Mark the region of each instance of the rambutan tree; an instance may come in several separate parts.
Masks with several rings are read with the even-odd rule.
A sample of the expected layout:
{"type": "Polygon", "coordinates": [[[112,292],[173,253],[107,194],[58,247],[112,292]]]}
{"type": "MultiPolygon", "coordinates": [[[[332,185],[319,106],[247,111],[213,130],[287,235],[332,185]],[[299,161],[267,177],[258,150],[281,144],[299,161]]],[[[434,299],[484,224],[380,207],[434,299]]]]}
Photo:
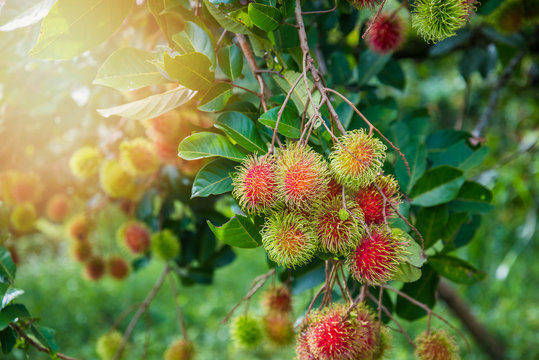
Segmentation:
{"type": "MultiPolygon", "coordinates": [[[[20,291],[13,288],[18,239],[29,233],[59,231],[66,235],[73,260],[81,264],[81,273],[92,282],[108,276],[120,281],[153,261],[161,261],[163,270],[142,304],[137,306],[126,329],[118,329],[115,322],[97,342],[97,353],[103,360],[128,358],[135,326],[167,278],[175,285],[212,284],[214,271],[235,261],[234,247],[267,253],[268,273],[252,274],[254,281],[246,296],[230,306],[230,333],[235,345],[248,351],[267,341],[277,346],[295,345],[298,359],[341,360],[389,358],[393,339],[403,336],[409,343],[409,352],[424,360],[457,359],[468,350],[458,348],[456,338],[467,344],[466,335],[435,311],[437,286],[444,279],[460,284],[474,284],[486,275],[455,253],[471,242],[485,212],[491,209],[492,192],[473,177],[488,153],[482,134],[495,108],[498,94],[527,53],[538,6],[506,18],[497,1],[435,0],[398,1],[204,0],[113,0],[45,0],[0,3],[9,18],[0,24],[0,31],[38,36],[29,54],[45,68],[42,81],[53,82],[59,68],[71,74],[87,71],[78,85],[54,85],[57,104],[69,97],[82,104],[68,112],[78,120],[65,125],[65,130],[80,125],[83,129],[69,147],[51,149],[63,163],[56,170],[43,163],[30,171],[29,159],[1,168],[2,240],[7,249],[0,252],[0,288],[2,295],[0,342],[4,353],[29,345],[54,357],[71,358],[59,352],[49,328],[40,327],[22,304],[12,303],[20,291]],[[456,120],[436,112],[425,102],[399,101],[406,86],[405,66],[412,66],[408,59],[462,53],[459,71],[468,85],[462,113],[456,120]],[[471,97],[471,75],[494,76],[497,66],[503,68],[488,103],[471,97]],[[427,316],[426,330],[414,340],[400,320],[413,321],[427,316]],[[274,282],[262,295],[263,317],[249,313],[249,301],[268,282],[274,282]],[[111,211],[126,219],[107,238],[99,235],[111,211]],[[292,313],[293,297],[311,290],[310,303],[299,313],[292,313]],[[430,328],[433,318],[441,319],[446,329],[430,328]],[[53,170],[54,180],[41,180],[53,170]]],[[[198,346],[187,337],[185,322],[178,307],[182,336],[168,346],[164,359],[192,359],[198,346]]],[[[42,111],[35,119],[60,117],[41,103],[42,111]]],[[[26,114],[21,102],[9,111],[26,114]]],[[[33,85],[42,79],[27,79],[30,92],[33,85]]]]}

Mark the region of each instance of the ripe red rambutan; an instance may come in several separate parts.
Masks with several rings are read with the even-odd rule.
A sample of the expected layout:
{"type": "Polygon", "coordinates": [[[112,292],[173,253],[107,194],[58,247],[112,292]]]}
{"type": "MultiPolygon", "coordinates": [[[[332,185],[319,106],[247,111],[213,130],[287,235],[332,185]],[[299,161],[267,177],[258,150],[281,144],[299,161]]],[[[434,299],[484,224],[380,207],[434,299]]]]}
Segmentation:
{"type": "Polygon", "coordinates": [[[68,197],[64,194],[56,194],[50,198],[47,203],[45,212],[47,217],[51,220],[56,222],[60,222],[64,220],[68,214],[70,209],[70,202],[68,197]]]}
{"type": "Polygon", "coordinates": [[[366,224],[381,224],[385,222],[385,218],[391,218],[395,212],[392,207],[396,208],[399,204],[401,199],[399,191],[399,187],[397,182],[392,175],[387,176],[380,176],[376,178],[374,182],[366,187],[359,190],[355,197],[355,201],[362,211],[365,216],[365,220],[366,224]],[[384,198],[376,186],[380,188],[387,199],[384,205],[384,198]]]}
{"type": "Polygon", "coordinates": [[[66,230],[69,237],[75,240],[84,241],[88,239],[89,232],[90,230],[90,226],[89,222],[87,218],[84,214],[80,214],[71,219],[67,226],[66,230]]]}
{"type": "Polygon", "coordinates": [[[310,328],[306,326],[301,330],[300,330],[299,334],[296,340],[296,354],[298,360],[316,360],[318,359],[311,351],[307,340],[309,336],[309,332],[310,328]]]}
{"type": "Polygon", "coordinates": [[[358,247],[348,256],[347,263],[350,273],[356,280],[369,285],[379,285],[389,281],[398,268],[399,264],[404,261],[403,259],[406,253],[405,247],[406,243],[382,226],[371,227],[369,232],[364,235],[362,241],[358,247]]]}
{"type": "Polygon", "coordinates": [[[380,14],[374,21],[366,40],[369,48],[375,52],[383,54],[397,50],[402,44],[405,38],[406,32],[406,26],[401,18],[392,14],[380,14]]]}
{"type": "Polygon", "coordinates": [[[342,196],[342,185],[337,182],[334,178],[331,178],[328,184],[327,194],[326,199],[330,199],[338,196],[342,196]]]}
{"type": "Polygon", "coordinates": [[[291,268],[304,264],[311,260],[318,246],[315,236],[308,221],[297,211],[280,211],[273,214],[267,218],[262,233],[262,243],[267,252],[270,259],[280,265],[291,268]]]}
{"type": "Polygon", "coordinates": [[[104,259],[99,256],[94,256],[88,260],[88,261],[85,265],[84,272],[85,276],[90,280],[97,281],[102,278],[105,273],[106,269],[106,265],[104,259]]]}
{"type": "Polygon", "coordinates": [[[290,291],[287,287],[283,285],[284,286],[273,286],[263,293],[262,298],[262,302],[264,306],[268,312],[287,313],[292,312],[292,296],[290,291]]]}
{"type": "Polygon", "coordinates": [[[130,251],[136,254],[145,253],[148,249],[150,245],[150,233],[148,229],[143,225],[139,223],[135,222],[128,222],[118,229],[117,236],[119,242],[125,244],[130,251]]]}
{"type": "Polygon", "coordinates": [[[279,313],[275,312],[271,312],[263,318],[263,326],[266,334],[269,340],[273,343],[277,345],[287,345],[291,343],[294,339],[294,335],[293,324],[289,314],[279,313]]]}
{"type": "Polygon", "coordinates": [[[109,275],[115,279],[119,280],[123,280],[129,275],[130,269],[130,265],[125,259],[120,256],[114,256],[109,258],[107,262],[107,268],[109,275]]]}
{"type": "Polygon", "coordinates": [[[91,258],[93,254],[93,249],[91,244],[88,240],[84,240],[82,241],[78,241],[72,242],[71,247],[71,254],[74,259],[78,262],[84,262],[91,258]]]}
{"type": "Polygon", "coordinates": [[[234,188],[232,193],[238,202],[240,206],[246,213],[257,214],[266,212],[277,203],[277,198],[276,194],[277,186],[275,175],[275,163],[273,157],[263,157],[249,156],[238,169],[238,172],[234,178],[233,183],[234,188]]]}
{"type": "Polygon", "coordinates": [[[309,147],[291,143],[284,149],[279,152],[276,163],[277,183],[277,188],[279,193],[279,197],[284,200],[285,204],[291,207],[300,208],[304,208],[311,207],[327,194],[327,188],[329,181],[329,176],[328,166],[323,157],[309,147]]]}
{"type": "Polygon", "coordinates": [[[416,348],[415,355],[421,360],[458,360],[460,359],[458,346],[453,337],[448,334],[445,330],[431,330],[430,334],[426,332],[424,332],[417,337],[415,341],[416,348]]]}

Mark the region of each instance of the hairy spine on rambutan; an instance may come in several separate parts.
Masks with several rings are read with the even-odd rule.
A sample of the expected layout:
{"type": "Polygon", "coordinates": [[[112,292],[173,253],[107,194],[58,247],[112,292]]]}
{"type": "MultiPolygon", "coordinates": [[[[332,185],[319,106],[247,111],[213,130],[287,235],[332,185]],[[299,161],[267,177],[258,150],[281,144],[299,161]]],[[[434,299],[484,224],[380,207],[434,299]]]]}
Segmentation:
{"type": "Polygon", "coordinates": [[[419,360],[460,360],[459,350],[454,338],[448,334],[445,330],[431,330],[431,333],[425,332],[421,333],[415,340],[416,349],[415,354],[419,360]]]}
{"type": "Polygon", "coordinates": [[[404,262],[404,258],[407,253],[406,249],[407,243],[398,236],[387,230],[385,226],[372,226],[365,234],[360,244],[355,250],[351,252],[347,259],[347,265],[351,275],[360,282],[370,285],[380,285],[390,280],[397,270],[400,263],[404,262]]]}
{"type": "Polygon", "coordinates": [[[353,315],[357,322],[358,327],[362,328],[361,333],[362,334],[360,344],[361,348],[360,355],[357,360],[371,360],[378,348],[379,340],[379,336],[378,332],[381,325],[377,320],[372,310],[364,304],[361,304],[357,306],[353,315]]]}
{"type": "Polygon", "coordinates": [[[270,259],[278,264],[289,268],[293,268],[304,264],[311,260],[318,247],[318,243],[309,223],[298,211],[282,210],[274,213],[268,217],[262,231],[262,243],[267,252],[270,259]]]}
{"type": "Polygon", "coordinates": [[[276,162],[277,188],[279,196],[288,207],[307,209],[311,207],[327,194],[327,190],[329,181],[329,173],[327,164],[323,157],[308,146],[303,146],[296,143],[289,143],[286,148],[279,151],[276,162]]]}
{"type": "Polygon", "coordinates": [[[275,168],[275,159],[270,156],[264,156],[260,157],[254,156],[250,156],[237,168],[238,172],[234,177],[232,194],[238,202],[240,206],[246,213],[255,214],[267,213],[277,203],[277,196],[276,192],[277,188],[275,168]]]}
{"type": "Polygon", "coordinates": [[[342,184],[355,190],[370,184],[381,170],[385,157],[386,146],[379,140],[365,133],[363,129],[348,132],[341,137],[339,141],[330,155],[330,167],[337,181],[342,184]]]}
{"type": "Polygon", "coordinates": [[[290,290],[286,286],[283,285],[279,286],[273,286],[264,292],[262,296],[262,301],[263,305],[268,312],[288,313],[292,311],[292,296],[290,290]]]}
{"type": "Polygon", "coordinates": [[[465,0],[416,0],[414,4],[414,10],[412,14],[412,27],[416,29],[418,33],[428,42],[437,42],[456,34],[456,30],[460,29],[466,22],[469,17],[469,13],[473,10],[473,4],[465,0]]]}
{"type": "Polygon", "coordinates": [[[398,182],[390,175],[384,175],[376,178],[373,183],[359,190],[355,197],[355,202],[361,209],[365,217],[366,224],[381,224],[385,222],[385,220],[394,216],[395,212],[393,208],[397,208],[401,200],[398,182]],[[383,192],[381,194],[378,188],[383,192]],[[386,197],[384,202],[384,196],[386,197]]]}
{"type": "Polygon", "coordinates": [[[258,320],[250,315],[240,315],[232,320],[230,327],[230,334],[233,341],[238,348],[251,349],[257,347],[260,343],[262,339],[262,331],[258,320]]]}
{"type": "Polygon", "coordinates": [[[380,334],[378,344],[375,349],[373,356],[373,360],[381,360],[387,357],[391,349],[391,341],[392,337],[387,327],[382,325],[380,328],[380,334]]]}
{"type": "Polygon", "coordinates": [[[363,215],[360,209],[351,201],[346,201],[346,209],[343,205],[342,196],[337,196],[321,206],[313,215],[312,226],[321,248],[338,255],[346,255],[358,245],[364,231],[361,223],[363,220],[363,215]]]}
{"type": "Polygon", "coordinates": [[[164,354],[164,360],[190,360],[194,359],[195,353],[195,349],[194,344],[190,341],[186,339],[182,338],[175,341],[171,344],[169,346],[166,350],[164,354]]]}
{"type": "Polygon", "coordinates": [[[318,360],[315,356],[311,351],[307,339],[309,338],[310,324],[309,320],[306,319],[300,328],[296,340],[296,350],[297,360],[318,360]]]}
{"type": "Polygon", "coordinates": [[[369,48],[375,52],[383,54],[394,51],[401,47],[404,41],[406,34],[406,26],[402,19],[395,14],[380,14],[374,21],[371,26],[372,26],[366,40],[369,48]]]}

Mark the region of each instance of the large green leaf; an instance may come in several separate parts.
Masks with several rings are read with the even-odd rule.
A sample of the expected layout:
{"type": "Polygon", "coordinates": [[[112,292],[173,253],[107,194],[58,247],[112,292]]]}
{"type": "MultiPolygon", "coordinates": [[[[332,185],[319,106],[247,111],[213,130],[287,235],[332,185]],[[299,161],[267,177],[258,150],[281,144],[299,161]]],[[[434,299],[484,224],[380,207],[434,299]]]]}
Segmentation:
{"type": "Polygon", "coordinates": [[[232,179],[229,174],[234,171],[235,163],[227,159],[218,158],[210,162],[200,169],[195,178],[192,187],[191,198],[198,197],[206,197],[210,195],[215,195],[225,193],[233,190],[232,179]]]}
{"type": "Polygon", "coordinates": [[[226,76],[232,80],[235,80],[241,75],[243,66],[243,58],[242,54],[239,49],[236,45],[229,45],[231,46],[224,47],[219,50],[217,57],[218,57],[219,65],[221,69],[226,76]]]}
{"type": "Polygon", "coordinates": [[[377,75],[378,79],[384,84],[389,85],[396,88],[400,90],[404,90],[405,84],[405,74],[399,62],[395,60],[390,59],[381,71],[377,75]]]}
{"type": "Polygon", "coordinates": [[[427,162],[426,160],[428,152],[424,143],[420,142],[412,142],[401,149],[409,165],[411,176],[410,176],[403,160],[399,156],[397,159],[395,170],[396,177],[402,189],[402,191],[409,194],[419,177],[423,175],[427,166],[427,162]]]}
{"type": "MultiPolygon", "coordinates": [[[[401,291],[432,309],[436,302],[435,292],[439,281],[439,278],[435,271],[427,264],[422,267],[422,274],[420,279],[414,282],[404,284],[401,291]]],[[[425,311],[419,307],[403,297],[397,296],[396,311],[401,318],[411,321],[416,320],[426,315],[425,311]]]]}
{"type": "Polygon", "coordinates": [[[196,52],[202,53],[208,57],[213,65],[215,65],[215,56],[214,47],[210,37],[205,30],[193,22],[187,21],[183,32],[180,32],[172,36],[172,39],[181,54],[196,52]]]}
{"type": "Polygon", "coordinates": [[[442,238],[445,233],[449,215],[448,206],[445,204],[436,206],[421,208],[417,214],[416,227],[423,237],[425,241],[425,247],[426,249],[435,244],[438,239],[442,238]]]}
{"type": "Polygon", "coordinates": [[[169,82],[151,62],[155,57],[152,53],[132,48],[123,48],[117,50],[108,57],[98,71],[93,83],[111,87],[123,92],[135,90],[146,86],[160,84],[169,82]]]}
{"type": "Polygon", "coordinates": [[[460,188],[465,180],[462,170],[449,166],[444,165],[431,169],[424,173],[422,177],[418,179],[410,194],[413,205],[428,206],[435,206],[449,201],[455,198],[460,188]]]}
{"type": "MultiPolygon", "coordinates": [[[[300,120],[297,113],[294,109],[287,106],[284,110],[278,125],[278,133],[290,138],[299,138],[301,135],[300,120]]],[[[279,110],[280,110],[281,106],[279,106],[269,110],[265,113],[261,115],[258,121],[263,124],[271,128],[271,129],[275,129],[279,110]]]]}
{"type": "Polygon", "coordinates": [[[428,263],[441,275],[454,282],[465,284],[472,284],[485,278],[486,274],[480,271],[464,260],[448,255],[437,255],[429,257],[428,263]]]}
{"type": "Polygon", "coordinates": [[[24,294],[24,290],[19,289],[15,288],[10,288],[4,295],[2,299],[1,306],[2,309],[9,305],[12,301],[23,294],[24,294]]]}
{"type": "Polygon", "coordinates": [[[357,73],[357,81],[358,85],[363,85],[367,83],[370,79],[378,74],[384,67],[387,62],[391,58],[390,54],[381,55],[368,50],[361,53],[359,62],[356,69],[357,73]]]}
{"type": "Polygon", "coordinates": [[[211,230],[220,241],[232,246],[242,248],[254,248],[261,245],[261,236],[259,230],[255,225],[248,217],[240,215],[235,215],[226,223],[221,226],[214,226],[208,219],[207,223],[211,230]]]}
{"type": "Polygon", "coordinates": [[[12,284],[15,278],[16,272],[16,266],[13,261],[10,252],[5,248],[0,246],[0,283],[5,284],[12,284]]]}
{"type": "Polygon", "coordinates": [[[273,31],[277,29],[280,25],[283,19],[282,13],[277,9],[271,6],[266,5],[257,3],[249,3],[248,8],[248,14],[250,18],[254,25],[265,31],[273,31]]]}
{"type": "Polygon", "coordinates": [[[225,136],[214,133],[206,132],[199,132],[201,133],[196,133],[186,138],[180,143],[177,155],[186,160],[193,160],[210,157],[223,157],[235,161],[240,162],[244,160],[246,155],[231,144],[225,136]]]}
{"type": "Polygon", "coordinates": [[[47,327],[31,324],[31,330],[33,334],[39,341],[43,345],[55,353],[58,349],[58,346],[55,341],[54,336],[55,338],[55,330],[47,327]]]}
{"type": "Polygon", "coordinates": [[[417,281],[421,276],[422,273],[420,269],[408,263],[400,263],[398,268],[394,275],[392,276],[392,280],[398,281],[406,283],[417,281]]]}
{"type": "Polygon", "coordinates": [[[164,113],[176,108],[192,99],[196,92],[180,86],[176,88],[157,95],[153,95],[143,99],[111,108],[97,110],[102,116],[107,117],[114,115],[125,117],[138,120],[144,120],[156,117],[164,113]]]}
{"type": "Polygon", "coordinates": [[[220,10],[217,6],[213,5],[210,1],[204,0],[204,4],[205,4],[208,11],[219,24],[226,30],[232,33],[237,34],[242,34],[246,35],[251,32],[241,23],[235,19],[225,12],[220,10]]]}
{"type": "Polygon", "coordinates": [[[465,182],[454,200],[449,203],[450,209],[457,212],[461,211],[466,212],[478,213],[490,211],[493,207],[491,203],[492,199],[492,192],[481,184],[474,182],[465,182]]]}
{"type": "Polygon", "coordinates": [[[135,0],[58,0],[43,20],[39,37],[37,43],[29,54],[35,57],[51,59],[70,59],[96,46],[106,40],[116,31],[130,11],[135,0]]]}
{"type": "Polygon", "coordinates": [[[171,78],[175,79],[180,84],[188,88],[195,90],[207,90],[213,83],[215,76],[214,72],[210,71],[211,61],[206,55],[198,52],[194,52],[183,55],[177,56],[173,58],[169,55],[165,53],[164,56],[164,63],[165,69],[171,78]]]}
{"type": "MultiPolygon", "coordinates": [[[[308,102],[309,106],[307,110],[307,115],[312,116],[314,112],[312,108],[313,104],[309,102],[309,98],[308,92],[313,88],[313,83],[308,79],[308,85],[309,89],[306,88],[304,80],[300,79],[298,83],[292,92],[291,98],[294,103],[297,107],[298,113],[302,114],[308,102]]],[[[278,76],[273,77],[273,78],[285,93],[288,93],[291,89],[293,85],[301,74],[293,71],[285,71],[282,78],[278,76]]],[[[320,103],[320,95],[318,92],[314,92],[312,95],[315,107],[320,103]]]]}
{"type": "Polygon", "coordinates": [[[0,9],[0,31],[6,32],[31,25],[36,23],[46,16],[56,0],[9,0],[4,2],[0,9]]]}
{"type": "Polygon", "coordinates": [[[0,330],[2,330],[8,326],[10,322],[16,321],[21,319],[25,319],[30,317],[29,313],[25,306],[20,304],[13,304],[7,306],[0,311],[0,330]]]}
{"type": "Polygon", "coordinates": [[[0,344],[2,351],[3,354],[8,354],[11,352],[15,345],[18,337],[18,334],[10,327],[8,327],[1,331],[0,332],[0,344]]]}
{"type": "Polygon", "coordinates": [[[226,106],[230,98],[233,94],[231,85],[226,83],[215,83],[201,96],[198,102],[198,109],[207,112],[217,112],[223,110],[226,106]]]}
{"type": "Polygon", "coordinates": [[[253,122],[246,116],[238,112],[226,112],[219,116],[214,126],[221,130],[245,149],[251,152],[256,152],[260,154],[263,154],[267,152],[267,146],[260,136],[253,122]]]}

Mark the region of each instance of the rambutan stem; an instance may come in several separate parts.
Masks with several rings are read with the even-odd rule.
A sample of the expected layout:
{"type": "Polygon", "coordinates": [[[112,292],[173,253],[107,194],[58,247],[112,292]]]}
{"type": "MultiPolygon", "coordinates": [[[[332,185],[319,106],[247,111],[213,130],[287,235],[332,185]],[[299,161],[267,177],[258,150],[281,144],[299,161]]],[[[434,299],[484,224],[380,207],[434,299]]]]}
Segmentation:
{"type": "Polygon", "coordinates": [[[366,30],[362,36],[363,39],[368,35],[371,30],[373,25],[376,21],[382,10],[386,2],[386,0],[383,0],[374,16],[370,22],[369,25],[366,30]]]}
{"type": "Polygon", "coordinates": [[[321,14],[330,13],[336,10],[337,8],[337,0],[334,0],[334,6],[332,9],[316,11],[304,12],[302,12],[302,15],[306,15],[321,14]]]}
{"type": "Polygon", "coordinates": [[[169,281],[172,293],[173,293],[174,301],[177,312],[178,319],[180,326],[183,338],[188,341],[187,329],[181,306],[179,303],[178,298],[178,293],[176,285],[173,277],[169,275],[169,281]]]}

